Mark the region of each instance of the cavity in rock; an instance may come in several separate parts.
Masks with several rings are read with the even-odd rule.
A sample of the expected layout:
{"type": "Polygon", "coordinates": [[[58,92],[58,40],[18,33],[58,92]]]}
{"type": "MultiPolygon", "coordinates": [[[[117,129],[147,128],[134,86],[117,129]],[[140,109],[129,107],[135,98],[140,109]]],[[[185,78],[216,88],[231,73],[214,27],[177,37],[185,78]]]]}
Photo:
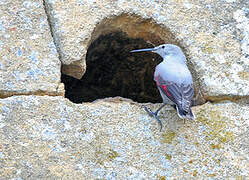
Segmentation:
{"type": "Polygon", "coordinates": [[[152,45],[139,38],[135,39],[129,38],[124,32],[113,32],[108,34],[99,36],[88,48],[86,59],[86,66],[87,64],[86,72],[83,77],[79,80],[66,75],[62,74],[62,81],[65,85],[66,94],[66,98],[70,99],[73,103],[90,102],[102,98],[120,96],[125,98],[129,98],[137,102],[150,102],[154,103],[158,102],[162,102],[160,95],[153,80],[153,75],[156,65],[161,62],[161,57],[155,54],[149,52],[141,53],[130,53],[131,50],[135,49],[152,47],[152,45]]]}

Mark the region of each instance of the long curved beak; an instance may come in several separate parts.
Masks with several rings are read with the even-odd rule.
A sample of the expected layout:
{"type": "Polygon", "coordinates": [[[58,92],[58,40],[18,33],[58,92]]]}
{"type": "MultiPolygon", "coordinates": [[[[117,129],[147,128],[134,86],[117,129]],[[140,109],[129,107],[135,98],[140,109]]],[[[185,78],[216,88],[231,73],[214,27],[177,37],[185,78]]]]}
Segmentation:
{"type": "Polygon", "coordinates": [[[141,52],[150,51],[154,51],[156,49],[154,48],[148,48],[144,49],[141,49],[129,51],[132,52],[141,52]]]}

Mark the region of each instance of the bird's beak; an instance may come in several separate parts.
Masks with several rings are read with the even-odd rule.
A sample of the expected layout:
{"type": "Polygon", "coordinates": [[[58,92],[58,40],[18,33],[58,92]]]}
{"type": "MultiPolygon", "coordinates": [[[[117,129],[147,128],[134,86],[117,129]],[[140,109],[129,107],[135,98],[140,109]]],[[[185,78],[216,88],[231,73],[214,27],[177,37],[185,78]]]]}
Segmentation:
{"type": "Polygon", "coordinates": [[[132,52],[140,52],[151,51],[151,52],[155,51],[155,48],[148,48],[144,49],[141,49],[129,51],[132,52]]]}

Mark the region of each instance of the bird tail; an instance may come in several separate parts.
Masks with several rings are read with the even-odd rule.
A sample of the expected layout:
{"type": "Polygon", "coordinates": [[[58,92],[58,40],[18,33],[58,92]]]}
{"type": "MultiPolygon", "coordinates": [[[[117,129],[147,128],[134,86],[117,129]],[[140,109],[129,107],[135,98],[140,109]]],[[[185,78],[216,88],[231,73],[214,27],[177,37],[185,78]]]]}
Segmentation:
{"type": "Polygon", "coordinates": [[[182,119],[189,119],[194,120],[195,118],[195,116],[192,111],[191,108],[189,108],[189,112],[183,110],[183,108],[182,108],[177,105],[176,104],[176,108],[178,116],[182,119]]]}

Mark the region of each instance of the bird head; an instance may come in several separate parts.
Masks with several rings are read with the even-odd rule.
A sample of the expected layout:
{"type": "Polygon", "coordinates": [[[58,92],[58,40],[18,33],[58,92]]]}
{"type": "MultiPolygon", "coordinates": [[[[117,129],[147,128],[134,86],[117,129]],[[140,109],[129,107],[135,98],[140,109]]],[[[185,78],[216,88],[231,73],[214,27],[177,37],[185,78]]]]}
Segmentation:
{"type": "Polygon", "coordinates": [[[177,46],[172,44],[163,44],[156,47],[152,48],[141,49],[129,51],[132,52],[143,52],[148,51],[153,52],[158,54],[163,58],[167,56],[171,56],[172,54],[172,56],[183,55],[183,53],[180,47],[177,46]]]}

